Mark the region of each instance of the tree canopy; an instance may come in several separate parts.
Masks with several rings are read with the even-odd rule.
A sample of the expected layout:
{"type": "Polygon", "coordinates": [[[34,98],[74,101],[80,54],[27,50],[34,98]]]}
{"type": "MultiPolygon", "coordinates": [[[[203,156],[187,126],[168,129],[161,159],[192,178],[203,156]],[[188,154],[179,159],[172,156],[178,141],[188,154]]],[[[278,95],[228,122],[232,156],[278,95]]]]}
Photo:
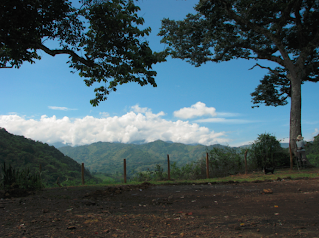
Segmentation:
{"type": "Polygon", "coordinates": [[[165,54],[152,52],[147,41],[142,38],[150,33],[150,28],[141,30],[139,25],[143,25],[144,19],[136,15],[140,8],[134,4],[133,0],[80,0],[81,7],[74,7],[69,0],[3,0],[0,4],[0,68],[19,68],[25,62],[34,63],[42,57],[37,53],[41,50],[52,56],[63,54],[69,55],[68,64],[73,71],[78,71],[80,76],[85,78],[85,84],[91,87],[94,83],[109,82],[108,86],[100,86],[94,89],[96,98],[90,101],[93,106],[97,106],[102,101],[106,100],[109,93],[116,90],[118,85],[130,82],[136,82],[142,86],[149,84],[156,87],[155,78],[156,72],[152,69],[152,65],[165,60],[165,54]],[[50,48],[47,43],[51,41],[58,42],[58,48],[50,48]]]}
{"type": "Polygon", "coordinates": [[[318,52],[319,40],[319,0],[282,0],[278,1],[272,0],[267,1],[261,0],[200,0],[195,7],[197,14],[188,14],[184,20],[178,21],[167,19],[162,19],[162,26],[159,35],[163,37],[161,42],[168,45],[167,50],[173,58],[185,59],[196,67],[207,62],[220,62],[240,58],[250,60],[267,60],[278,64],[274,68],[257,63],[253,66],[266,69],[270,72],[264,77],[260,84],[252,94],[254,104],[264,103],[268,105],[277,106],[287,104],[287,98],[291,97],[290,132],[290,141],[294,150],[296,136],[301,134],[301,84],[306,81],[318,82],[319,68],[318,52]]]}
{"type": "Polygon", "coordinates": [[[287,152],[281,147],[280,143],[276,138],[276,137],[268,133],[264,133],[259,135],[252,145],[250,149],[250,152],[256,164],[257,168],[264,168],[275,167],[288,166],[289,164],[289,156],[287,152]]]}

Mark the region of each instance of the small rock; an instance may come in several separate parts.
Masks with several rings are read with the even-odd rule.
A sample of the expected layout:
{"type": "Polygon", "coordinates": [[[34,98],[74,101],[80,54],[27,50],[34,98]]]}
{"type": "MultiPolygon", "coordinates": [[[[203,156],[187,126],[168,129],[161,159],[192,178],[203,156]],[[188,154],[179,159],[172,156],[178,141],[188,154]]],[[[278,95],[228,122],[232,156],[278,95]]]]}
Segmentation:
{"type": "Polygon", "coordinates": [[[87,206],[94,205],[96,205],[96,202],[88,199],[83,199],[82,202],[84,204],[87,206]]]}
{"type": "Polygon", "coordinates": [[[70,226],[66,228],[70,230],[76,229],[76,227],[74,226],[70,226]]]}
{"type": "Polygon", "coordinates": [[[263,189],[263,193],[268,194],[272,194],[274,192],[270,189],[263,189]]]}
{"type": "Polygon", "coordinates": [[[42,209],[43,214],[44,213],[48,213],[50,211],[47,209],[42,209]]]}

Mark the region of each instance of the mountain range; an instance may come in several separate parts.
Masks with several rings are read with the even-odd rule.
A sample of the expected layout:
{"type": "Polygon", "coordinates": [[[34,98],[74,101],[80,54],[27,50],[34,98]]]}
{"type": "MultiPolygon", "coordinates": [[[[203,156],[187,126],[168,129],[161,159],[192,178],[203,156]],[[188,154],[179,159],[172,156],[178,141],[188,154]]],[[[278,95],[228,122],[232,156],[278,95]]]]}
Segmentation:
{"type": "Polygon", "coordinates": [[[86,168],[87,168],[94,173],[104,173],[109,174],[122,173],[123,169],[123,162],[126,158],[127,171],[129,175],[134,172],[144,171],[148,169],[153,170],[158,163],[165,170],[167,166],[167,155],[169,155],[170,161],[172,163],[176,162],[176,166],[182,166],[189,162],[196,161],[205,156],[206,151],[212,150],[215,147],[225,147],[222,145],[216,144],[211,146],[197,145],[187,145],[179,143],[174,143],[158,140],[153,142],[141,144],[125,144],[121,143],[99,142],[88,145],[74,147],[68,146],[58,148],[62,153],[72,158],[80,163],[84,163],[86,168]]]}
{"type": "MultiPolygon", "coordinates": [[[[140,141],[131,144],[104,142],[97,142],[92,144],[73,147],[69,146],[57,147],[64,154],[72,158],[79,163],[85,163],[85,167],[94,173],[114,174],[123,172],[123,160],[126,159],[127,173],[130,174],[137,172],[149,170],[153,170],[158,163],[166,171],[167,163],[167,155],[169,154],[171,163],[176,162],[176,166],[182,166],[190,162],[196,161],[205,156],[206,152],[211,150],[215,147],[221,148],[226,146],[218,144],[206,146],[200,144],[188,145],[180,143],[168,142],[159,140],[149,143],[144,143],[140,141]]],[[[245,149],[250,147],[252,145],[246,145],[232,148],[245,149]]],[[[286,148],[290,145],[287,143],[281,143],[283,148],[286,148]]],[[[64,144],[60,143],[59,146],[64,144]]]]}

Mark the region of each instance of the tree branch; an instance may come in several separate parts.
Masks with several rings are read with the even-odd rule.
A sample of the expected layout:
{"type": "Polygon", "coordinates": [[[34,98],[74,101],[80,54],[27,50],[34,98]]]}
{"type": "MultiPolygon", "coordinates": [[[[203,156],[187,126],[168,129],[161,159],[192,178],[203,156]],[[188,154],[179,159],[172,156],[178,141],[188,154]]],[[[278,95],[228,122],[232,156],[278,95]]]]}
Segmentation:
{"type": "Polygon", "coordinates": [[[13,68],[13,66],[0,66],[0,68],[13,68]]]}
{"type": "Polygon", "coordinates": [[[279,75],[279,72],[275,70],[273,70],[273,69],[269,67],[261,66],[260,64],[256,63],[254,66],[249,69],[250,70],[254,69],[256,66],[261,67],[259,68],[267,69],[273,73],[277,75],[279,75]]]}
{"type": "Polygon", "coordinates": [[[78,55],[73,51],[68,49],[58,50],[52,50],[48,48],[42,44],[37,44],[37,48],[42,50],[46,53],[52,56],[54,56],[60,54],[69,54],[72,58],[73,61],[79,61],[85,65],[89,67],[93,67],[97,65],[91,60],[86,59],[78,55]]]}

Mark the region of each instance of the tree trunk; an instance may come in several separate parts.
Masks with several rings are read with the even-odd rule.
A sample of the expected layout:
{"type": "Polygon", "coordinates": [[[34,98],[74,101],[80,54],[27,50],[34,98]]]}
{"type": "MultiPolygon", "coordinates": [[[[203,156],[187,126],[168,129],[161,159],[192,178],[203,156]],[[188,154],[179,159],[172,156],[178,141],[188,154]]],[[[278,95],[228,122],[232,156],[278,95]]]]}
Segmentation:
{"type": "Polygon", "coordinates": [[[298,135],[301,135],[301,80],[296,77],[292,76],[290,80],[291,82],[291,100],[290,121],[290,141],[291,149],[294,155],[297,156],[296,139],[298,135]]]}

